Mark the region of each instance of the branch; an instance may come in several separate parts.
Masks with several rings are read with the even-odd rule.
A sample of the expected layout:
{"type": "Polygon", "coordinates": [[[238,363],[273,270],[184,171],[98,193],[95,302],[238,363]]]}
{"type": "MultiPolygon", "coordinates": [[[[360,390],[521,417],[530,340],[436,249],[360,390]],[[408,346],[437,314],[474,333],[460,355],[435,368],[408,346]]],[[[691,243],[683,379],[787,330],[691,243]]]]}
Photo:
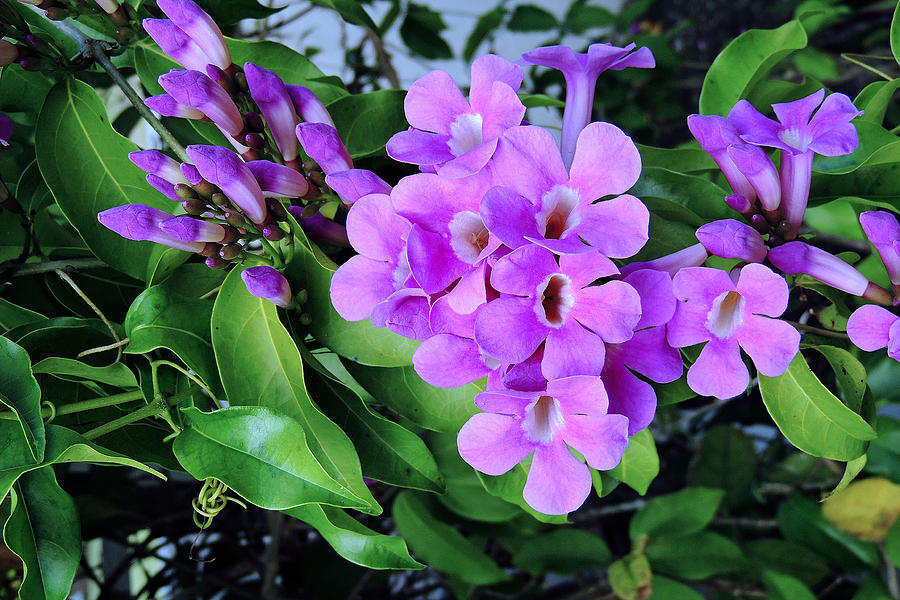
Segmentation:
{"type": "Polygon", "coordinates": [[[70,271],[93,268],[101,268],[109,266],[105,262],[96,258],[79,258],[73,259],[59,260],[25,264],[17,267],[13,267],[12,277],[26,276],[31,275],[52,272],[57,270],[70,271]]]}

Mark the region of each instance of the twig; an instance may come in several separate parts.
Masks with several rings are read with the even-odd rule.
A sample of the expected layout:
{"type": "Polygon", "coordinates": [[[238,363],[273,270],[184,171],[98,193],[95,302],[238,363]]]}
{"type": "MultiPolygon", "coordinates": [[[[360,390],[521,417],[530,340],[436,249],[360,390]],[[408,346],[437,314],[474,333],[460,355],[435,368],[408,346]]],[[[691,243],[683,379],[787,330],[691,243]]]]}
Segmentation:
{"type": "Polygon", "coordinates": [[[815,327],[792,321],[785,321],[800,331],[803,332],[813,333],[820,336],[849,341],[850,337],[846,334],[830,330],[815,327]]]}
{"type": "Polygon", "coordinates": [[[117,349],[128,344],[130,342],[130,338],[126,338],[122,340],[105,346],[91,348],[83,351],[76,355],[76,358],[82,358],[82,357],[106,351],[106,350],[117,349]]]}
{"type": "Polygon", "coordinates": [[[889,593],[894,600],[900,600],[900,580],[898,580],[898,574],[892,560],[887,553],[885,544],[882,543],[880,548],[882,559],[884,562],[886,574],[886,581],[889,593]]]}
{"type": "Polygon", "coordinates": [[[772,519],[758,519],[739,517],[717,517],[712,520],[712,525],[731,526],[746,527],[750,528],[767,529],[777,528],[779,526],[776,520],[772,519]]]}
{"type": "Polygon", "coordinates": [[[366,28],[365,35],[366,39],[371,43],[375,51],[377,63],[380,71],[394,89],[401,89],[401,83],[399,77],[385,48],[382,38],[374,31],[370,28],[366,28]]]}
{"type": "Polygon", "coordinates": [[[574,522],[578,522],[587,521],[610,515],[636,511],[645,506],[646,500],[635,500],[615,505],[602,507],[573,514],[571,517],[574,522]]]}
{"type": "MultiPolygon", "coordinates": [[[[113,326],[103,313],[80,288],[68,274],[58,268],[55,273],[72,288],[99,317],[108,328],[117,344],[110,346],[117,348],[117,352],[116,363],[121,359],[121,341],[113,326]]],[[[105,347],[102,349],[92,349],[92,353],[102,351],[105,347]]],[[[83,356],[80,353],[78,357],[83,356]]]]}
{"type": "Polygon", "coordinates": [[[264,564],[264,569],[263,581],[260,593],[262,600],[269,600],[277,597],[277,592],[275,588],[275,581],[279,571],[280,561],[279,559],[280,547],[285,517],[281,512],[275,511],[268,511],[266,515],[270,531],[270,541],[266,549],[263,560],[264,564]]]}
{"type": "Polygon", "coordinates": [[[71,271],[83,269],[108,267],[108,265],[100,259],[92,258],[76,258],[78,259],[59,260],[36,263],[26,264],[20,266],[13,271],[12,277],[17,277],[52,272],[59,270],[71,271]]]}

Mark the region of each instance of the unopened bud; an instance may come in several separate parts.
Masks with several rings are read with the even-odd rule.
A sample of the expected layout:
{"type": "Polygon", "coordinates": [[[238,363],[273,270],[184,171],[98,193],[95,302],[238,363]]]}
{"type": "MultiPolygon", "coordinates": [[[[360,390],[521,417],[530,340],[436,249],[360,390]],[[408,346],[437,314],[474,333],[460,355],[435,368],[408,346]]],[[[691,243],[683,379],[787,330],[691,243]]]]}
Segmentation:
{"type": "Polygon", "coordinates": [[[33,56],[29,56],[19,60],[19,64],[24,70],[32,72],[36,72],[41,70],[44,63],[44,61],[37,57],[33,56]]]}
{"type": "Polygon", "coordinates": [[[49,8],[45,10],[45,15],[49,20],[58,21],[62,21],[71,16],[71,12],[63,7],[54,6],[49,8]]]}
{"type": "Polygon", "coordinates": [[[770,226],[768,222],[762,214],[756,213],[751,216],[751,225],[758,231],[762,234],[769,233],[770,226]]]}
{"type": "Polygon", "coordinates": [[[19,50],[16,45],[8,41],[0,39],[0,66],[4,66],[14,63],[19,57],[19,50]]]}
{"type": "Polygon", "coordinates": [[[285,237],[285,232],[278,226],[276,225],[264,226],[262,230],[263,235],[267,240],[272,241],[279,241],[285,237]]]}
{"type": "Polygon", "coordinates": [[[241,235],[237,229],[231,226],[223,226],[225,233],[220,241],[224,244],[230,244],[240,239],[241,235]]]}
{"type": "Polygon", "coordinates": [[[186,213],[190,215],[200,215],[207,211],[207,207],[206,202],[198,198],[188,198],[183,200],[182,205],[186,213]]]}
{"type": "Polygon", "coordinates": [[[267,143],[266,139],[258,133],[250,133],[244,136],[244,144],[253,149],[262,149],[266,147],[267,143]]]}
{"type": "Polygon", "coordinates": [[[220,253],[221,245],[213,242],[207,242],[202,251],[198,252],[203,256],[210,257],[216,256],[220,253]]]}
{"type": "Polygon", "coordinates": [[[301,289],[295,296],[295,301],[299,304],[304,304],[308,301],[309,297],[307,289],[301,289]]]}
{"type": "Polygon", "coordinates": [[[237,228],[241,228],[246,227],[247,223],[246,218],[240,213],[236,211],[226,211],[224,214],[225,221],[231,225],[237,228]]]}
{"type": "Polygon", "coordinates": [[[312,316],[308,313],[301,313],[300,318],[299,316],[299,321],[301,325],[308,326],[312,324],[312,316]]]}
{"type": "Polygon", "coordinates": [[[245,122],[250,131],[259,132],[263,132],[265,129],[265,125],[260,114],[252,111],[244,113],[245,122]]]}
{"type": "Polygon", "coordinates": [[[792,227],[790,223],[786,219],[782,219],[778,224],[777,229],[778,234],[782,237],[784,237],[791,231],[792,227]]]}
{"type": "Polygon", "coordinates": [[[326,186],[325,175],[322,171],[314,170],[307,173],[307,178],[310,182],[319,187],[326,186]]]}
{"type": "Polygon", "coordinates": [[[239,71],[234,74],[234,80],[236,85],[240,90],[245,92],[249,92],[249,87],[246,80],[244,73],[239,71]]]}
{"type": "Polygon", "coordinates": [[[218,256],[211,256],[206,259],[205,263],[208,268],[215,270],[220,270],[226,268],[230,264],[228,261],[224,260],[218,256]]]}
{"type": "Polygon", "coordinates": [[[284,206],[277,199],[271,198],[266,198],[266,204],[268,212],[274,220],[283,222],[287,220],[287,212],[284,206]]]}
{"type": "Polygon", "coordinates": [[[214,204],[221,206],[228,205],[229,201],[228,197],[224,194],[220,192],[212,194],[211,198],[214,204]]]}
{"type": "Polygon", "coordinates": [[[177,196],[183,200],[197,198],[197,195],[194,189],[190,186],[186,184],[177,184],[174,186],[174,190],[177,196]]]}
{"type": "Polygon", "coordinates": [[[222,247],[219,252],[219,256],[223,259],[229,261],[233,260],[238,257],[241,253],[243,249],[240,245],[235,244],[231,244],[222,247]]]}
{"type": "Polygon", "coordinates": [[[311,203],[304,207],[300,212],[300,218],[310,218],[318,214],[320,207],[318,203],[311,203]]]}

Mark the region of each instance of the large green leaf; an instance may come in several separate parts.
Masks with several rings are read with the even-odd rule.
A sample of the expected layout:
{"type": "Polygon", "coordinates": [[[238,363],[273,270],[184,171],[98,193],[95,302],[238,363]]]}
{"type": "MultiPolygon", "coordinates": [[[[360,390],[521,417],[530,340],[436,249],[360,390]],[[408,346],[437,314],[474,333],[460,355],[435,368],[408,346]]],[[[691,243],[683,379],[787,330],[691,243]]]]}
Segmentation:
{"type": "Polygon", "coordinates": [[[833,157],[827,157],[817,156],[813,164],[813,172],[836,174],[849,173],[864,164],[879,164],[900,160],[900,142],[896,135],[885,129],[879,124],[860,119],[853,122],[858,134],[858,145],[852,153],[833,157]]]}
{"type": "Polygon", "coordinates": [[[518,568],[537,577],[549,571],[573,576],[579,570],[596,568],[608,565],[612,559],[612,554],[601,537],[583,530],[568,528],[561,528],[546,534],[530,537],[527,543],[513,551],[512,562],[518,568]]]}
{"type": "Polygon", "coordinates": [[[302,359],[294,341],[279,320],[275,305],[248,292],[241,278],[241,269],[236,268],[230,272],[217,296],[212,317],[212,342],[223,385],[230,403],[234,405],[267,407],[296,419],[304,430],[310,449],[328,474],[369,506],[364,510],[376,514],[382,512],[363,481],[359,459],[350,439],[336,424],[327,418],[311,400],[305,388],[302,359]]]}
{"type": "Polygon", "coordinates": [[[321,503],[350,508],[365,509],[369,504],[327,473],[307,445],[305,432],[293,418],[264,407],[230,407],[206,414],[191,406],[181,410],[190,420],[190,426],[181,432],[173,444],[173,450],[181,465],[198,480],[215,476],[252,503],[264,508],[280,510],[310,503],[321,503]]]}
{"type": "Polygon", "coordinates": [[[288,266],[286,275],[294,290],[306,289],[309,299],[303,306],[303,311],[311,316],[310,332],[317,341],[341,356],[362,364],[386,367],[412,365],[412,354],[419,343],[400,336],[384,328],[374,327],[369,320],[349,322],[338,315],[331,303],[330,290],[331,278],[337,266],[304,238],[298,236],[294,260],[288,266]]]}
{"type": "Polygon", "coordinates": [[[870,84],[863,88],[856,97],[853,102],[856,107],[865,112],[856,123],[860,121],[868,121],[879,125],[883,124],[886,112],[892,101],[894,94],[900,86],[900,77],[889,81],[877,81],[870,84]]]}
{"type": "Polygon", "coordinates": [[[713,171],[719,169],[710,155],[704,151],[696,144],[692,142],[691,145],[672,149],[655,147],[641,144],[637,144],[641,157],[643,168],[654,167],[659,167],[679,173],[687,173],[713,171]]]}
{"type": "Polygon", "coordinates": [[[765,570],[774,570],[799,579],[809,585],[813,585],[824,579],[831,571],[826,563],[820,556],[801,545],[780,539],[770,538],[754,539],[744,544],[744,550],[748,560],[756,572],[761,572],[765,570]]]}
{"type": "Polygon", "coordinates": [[[0,111],[6,112],[19,112],[36,113],[40,108],[53,85],[52,81],[43,73],[34,71],[25,71],[19,64],[15,63],[4,67],[0,73],[0,111]]]}
{"type": "Polygon", "coordinates": [[[422,439],[404,427],[387,419],[370,409],[355,392],[332,377],[319,373],[307,373],[307,389],[330,418],[341,427],[354,443],[360,457],[363,475],[392,485],[441,493],[445,490],[443,478],[434,459],[422,439]]]}
{"type": "Polygon", "coordinates": [[[876,438],[876,432],[861,416],[846,406],[825,387],[811,371],[802,354],[798,353],[784,374],[777,377],[759,376],[759,385],[764,404],[778,427],[789,441],[802,451],[815,456],[845,461],[853,460],[865,452],[866,441],[876,438]]]}
{"type": "Polygon", "coordinates": [[[21,325],[42,321],[46,321],[47,317],[24,307],[19,306],[1,297],[0,298],[0,333],[4,333],[21,325]]]}
{"type": "Polygon", "coordinates": [[[763,574],[763,581],[769,593],[769,600],[815,600],[816,597],[809,588],[796,578],[773,571],[765,571],[763,574]]]}
{"type": "Polygon", "coordinates": [[[755,477],[757,464],[757,455],[753,440],[740,429],[727,425],[718,425],[708,430],[701,441],[699,450],[692,465],[692,482],[696,485],[712,488],[718,488],[725,491],[725,506],[736,506],[749,497],[755,477]]]}
{"type": "Polygon", "coordinates": [[[680,173],[659,167],[644,167],[639,179],[628,192],[643,200],[655,215],[669,220],[684,222],[696,227],[717,219],[735,218],[736,214],[727,205],[724,200],[728,192],[705,178],[680,173]]]}
{"type": "Polygon", "coordinates": [[[33,375],[29,355],[24,349],[14,342],[4,337],[0,337],[0,397],[0,403],[12,410],[21,426],[34,460],[38,462],[43,460],[46,442],[44,425],[41,414],[41,391],[33,375]]]}
{"type": "Polygon", "coordinates": [[[791,53],[807,46],[807,34],[799,20],[793,20],[776,29],[770,30],[752,29],[743,33],[728,44],[716,58],[706,74],[700,96],[699,109],[701,114],[726,115],[738,100],[746,97],[757,82],[764,78],[775,65],[791,53]]]}
{"type": "MultiPolygon", "coordinates": [[[[115,268],[138,279],[144,280],[154,273],[165,255],[156,249],[155,243],[128,240],[102,226],[97,219],[97,212],[129,203],[139,203],[170,211],[176,205],[154,190],[146,183],[144,175],[128,158],[128,153],[138,149],[132,142],[118,134],[112,127],[101,100],[89,85],[75,79],[67,79],[57,84],[50,92],[38,118],[35,133],[36,154],[42,175],[62,211],[96,256],[115,268]]],[[[188,254],[172,249],[176,256],[187,258],[188,254]]]]}
{"type": "Polygon", "coordinates": [[[425,566],[414,560],[409,554],[405,541],[400,537],[381,534],[368,528],[342,510],[333,507],[316,504],[308,504],[283,511],[288,515],[304,521],[316,529],[335,551],[348,561],[370,569],[421,569],[425,566]]]}
{"type": "Polygon", "coordinates": [[[393,505],[393,517],[398,530],[418,557],[437,570],[459,578],[474,585],[487,585],[509,580],[511,576],[501,569],[472,542],[450,526],[438,519],[423,497],[406,490],[398,496],[393,505]]]}
{"type": "Polygon", "coordinates": [[[222,389],[214,357],[209,324],[213,307],[213,301],[183,295],[170,289],[166,284],[150,287],[136,298],[129,309],[124,322],[126,333],[130,340],[125,352],[133,354],[146,353],[158,348],[167,348],[176,354],[187,366],[193,370],[217,393],[222,389]]]}
{"type": "Polygon", "coordinates": [[[122,388],[130,388],[139,386],[134,374],[124,363],[118,362],[100,367],[91,366],[77,360],[58,357],[48,357],[33,365],[33,372],[50,374],[58,378],[73,381],[94,381],[122,388]]]}
{"type": "Polygon", "coordinates": [[[647,600],[703,600],[703,596],[686,585],[659,575],[654,574],[651,581],[651,593],[647,600]]]}
{"type": "Polygon", "coordinates": [[[629,486],[643,496],[659,472],[659,458],[653,437],[648,428],[644,429],[629,439],[628,445],[621,461],[615,468],[608,472],[609,476],[629,486]]]}
{"type": "Polygon", "coordinates": [[[863,405],[867,384],[867,376],[865,367],[849,352],[835,346],[822,345],[810,346],[825,356],[834,372],[843,403],[853,411],[862,414],[863,410],[863,405]]]}
{"type": "Polygon", "coordinates": [[[315,3],[332,8],[347,22],[357,26],[366,27],[375,30],[377,27],[362,5],[362,4],[355,0],[314,0],[315,3]]]}
{"type": "Polygon", "coordinates": [[[495,30],[500,26],[506,14],[502,6],[498,6],[479,16],[472,30],[466,40],[463,52],[463,59],[468,62],[473,59],[478,48],[485,39],[495,30]]]}
{"type": "Polygon", "coordinates": [[[79,516],[74,501],[58,484],[52,467],[43,467],[23,475],[13,488],[11,513],[3,532],[4,541],[10,550],[22,559],[25,575],[18,593],[21,598],[31,600],[63,600],[68,597],[81,556],[81,539],[79,516]]]}
{"type": "Polygon", "coordinates": [[[389,139],[397,132],[405,130],[408,126],[404,111],[405,92],[401,90],[379,90],[372,92],[345,96],[334,101],[327,106],[342,140],[353,158],[357,158],[381,152],[389,139]]]}
{"type": "Polygon", "coordinates": [[[893,156],[889,162],[882,162],[882,151],[894,154],[895,148],[893,143],[877,151],[862,165],[847,173],[841,174],[813,173],[810,190],[810,206],[814,206],[845,197],[861,198],[870,203],[877,202],[883,207],[889,207],[895,211],[900,210],[900,163],[893,156]]]}
{"type": "Polygon", "coordinates": [[[224,2],[213,0],[198,0],[197,2],[207,13],[211,15],[218,25],[224,26],[233,24],[243,19],[262,19],[272,15],[283,9],[264,6],[256,0],[231,0],[224,2]]]}
{"type": "Polygon", "coordinates": [[[724,496],[724,491],[698,487],[691,487],[672,494],[657,497],[651,500],[635,514],[630,523],[629,531],[632,542],[637,542],[642,536],[647,535],[652,539],[659,536],[669,536],[686,535],[700,531],[710,523],[724,496]]]}
{"type": "Polygon", "coordinates": [[[900,2],[895,9],[891,24],[890,33],[890,43],[892,51],[896,61],[900,64],[900,2]]]}
{"type": "Polygon", "coordinates": [[[688,580],[703,579],[717,574],[742,570],[746,563],[739,547],[726,537],[709,531],[700,531],[686,535],[653,537],[646,549],[647,556],[654,570],[669,575],[688,580]]]}

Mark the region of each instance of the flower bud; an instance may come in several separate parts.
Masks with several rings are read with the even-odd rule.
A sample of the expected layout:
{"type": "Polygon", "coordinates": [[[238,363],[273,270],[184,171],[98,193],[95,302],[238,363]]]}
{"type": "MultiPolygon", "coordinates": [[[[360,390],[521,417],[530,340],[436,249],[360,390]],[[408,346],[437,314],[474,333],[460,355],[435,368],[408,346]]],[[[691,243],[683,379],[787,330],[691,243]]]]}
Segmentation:
{"type": "Polygon", "coordinates": [[[328,219],[319,213],[315,213],[311,216],[303,216],[304,208],[297,206],[293,206],[288,209],[297,220],[303,230],[312,241],[318,243],[341,247],[346,247],[350,246],[348,237],[346,227],[328,219]]]}
{"type": "Polygon", "coordinates": [[[198,198],[188,198],[182,201],[182,205],[186,213],[190,215],[197,216],[201,215],[209,210],[206,202],[198,198]]]}
{"type": "Polygon", "coordinates": [[[108,14],[111,14],[117,11],[119,6],[117,0],[95,0],[95,2],[102,10],[108,14]]]}
{"type": "Polygon", "coordinates": [[[325,177],[325,183],[337,193],[345,205],[349,205],[355,202],[360,198],[371,193],[390,195],[392,187],[373,172],[365,169],[358,169],[354,168],[330,174],[325,177]]]}
{"type": "Polygon", "coordinates": [[[166,234],[159,225],[164,221],[173,217],[170,213],[142,204],[127,204],[102,211],[98,215],[98,221],[109,229],[128,239],[139,241],[151,241],[190,252],[199,252],[203,250],[205,244],[201,242],[185,242],[166,234]]]}
{"type": "Polygon", "coordinates": [[[768,259],[777,268],[786,274],[806,274],[832,287],[857,296],[862,296],[866,291],[870,283],[865,276],[852,266],[828,252],[801,241],[793,241],[769,250],[768,259]]]}
{"type": "Polygon", "coordinates": [[[248,129],[253,132],[265,132],[265,124],[259,113],[250,111],[244,113],[244,119],[248,129]]]}
{"type": "Polygon", "coordinates": [[[696,237],[710,254],[725,258],[735,258],[752,263],[760,263],[766,258],[767,250],[761,234],[748,225],[732,219],[726,219],[709,223],[702,226],[696,231],[696,237]]]}
{"type": "Polygon", "coordinates": [[[206,259],[205,263],[208,268],[215,270],[220,270],[226,268],[230,263],[219,256],[215,255],[216,256],[210,256],[206,259]]]}
{"type": "Polygon", "coordinates": [[[19,56],[19,52],[18,47],[14,44],[5,40],[0,39],[0,67],[9,65],[16,61],[19,56]]]}
{"type": "Polygon", "coordinates": [[[249,133],[244,136],[244,142],[246,146],[252,149],[256,150],[260,150],[266,147],[267,143],[266,139],[262,135],[258,133],[249,133]]]}
{"type": "Polygon", "coordinates": [[[886,211],[867,211],[860,214],[859,220],[864,231],[869,240],[875,247],[886,269],[890,279],[895,288],[900,285],[900,225],[896,216],[886,211]]]}
{"type": "Polygon", "coordinates": [[[323,123],[335,127],[333,120],[330,114],[323,103],[306,87],[298,85],[287,85],[286,88],[294,106],[296,113],[304,122],[313,123],[323,123]]]}
{"type": "Polygon", "coordinates": [[[265,238],[270,241],[278,241],[284,238],[286,234],[277,224],[273,224],[265,226],[262,230],[262,233],[265,238]]]}
{"type": "Polygon", "coordinates": [[[269,215],[276,221],[282,222],[287,221],[287,211],[282,203],[276,199],[270,197],[266,199],[266,204],[269,215]]]}
{"type": "Polygon", "coordinates": [[[4,146],[8,146],[12,137],[14,129],[14,125],[11,118],[4,114],[0,113],[0,145],[4,146]]]}
{"type": "Polygon", "coordinates": [[[729,155],[728,147],[735,144],[744,144],[736,129],[728,120],[721,116],[692,114],[688,117],[687,121],[689,129],[699,143],[702,149],[710,155],[720,168],[735,193],[742,195],[751,203],[757,198],[754,188],[729,155]]]}
{"type": "Polygon", "coordinates": [[[281,197],[301,197],[307,193],[309,187],[307,181],[300,173],[289,167],[265,160],[258,160],[245,163],[256,179],[264,194],[281,197]]]}
{"type": "Polygon", "coordinates": [[[294,130],[297,125],[297,115],[283,81],[273,72],[248,62],[244,66],[246,79],[253,99],[260,109],[271,132],[276,145],[286,161],[294,160],[298,155],[298,140],[294,130]]]}
{"type": "Polygon", "coordinates": [[[169,181],[153,174],[146,174],[146,181],[158,191],[173,201],[181,202],[181,199],[174,190],[175,186],[169,181]]]}
{"type": "Polygon", "coordinates": [[[182,173],[181,164],[158,150],[144,150],[129,153],[129,160],[146,173],[154,175],[170,182],[173,186],[180,183],[185,184],[189,183],[182,173]]]}
{"type": "Polygon", "coordinates": [[[336,129],[328,125],[320,123],[300,123],[296,128],[296,133],[304,150],[312,159],[316,161],[326,175],[352,169],[353,165],[349,152],[341,140],[336,129]]]}
{"type": "Polygon", "coordinates": [[[178,216],[167,219],[161,222],[160,227],[165,233],[178,240],[185,242],[222,242],[226,234],[225,228],[221,225],[209,222],[202,219],[194,218],[190,216],[178,216]]]}
{"type": "Polygon", "coordinates": [[[213,19],[191,0],[158,0],[157,4],[162,11],[203,50],[209,59],[208,62],[226,70],[231,66],[232,62],[230,54],[223,35],[213,19]]]}
{"type": "Polygon", "coordinates": [[[180,200],[184,200],[193,199],[197,198],[197,194],[191,186],[186,184],[175,184],[174,189],[175,193],[180,200]]]}
{"type": "Polygon", "coordinates": [[[236,153],[228,149],[216,146],[193,145],[187,148],[187,153],[203,178],[219,187],[236,206],[240,208],[249,219],[255,223],[264,222],[266,215],[265,203],[262,192],[252,172],[236,153]]]}
{"type": "Polygon", "coordinates": [[[735,144],[727,148],[728,156],[747,179],[755,191],[763,210],[767,213],[774,213],[779,207],[781,200],[781,185],[778,172],[774,164],[765,152],[760,147],[748,144],[735,144]]]}
{"type": "Polygon", "coordinates": [[[240,229],[246,227],[247,223],[246,219],[243,214],[236,211],[226,211],[224,214],[224,218],[226,222],[235,227],[240,229]]]}
{"type": "Polygon", "coordinates": [[[161,49],[165,53],[187,69],[198,71],[204,70],[209,60],[203,50],[183,31],[168,19],[144,19],[142,23],[145,30],[161,49]]]}
{"type": "Polygon", "coordinates": [[[230,261],[236,259],[241,253],[243,249],[240,245],[234,244],[230,244],[222,247],[219,251],[219,255],[222,259],[230,261]]]}
{"type": "Polygon", "coordinates": [[[197,109],[210,119],[231,136],[236,136],[240,134],[244,126],[242,116],[234,102],[224,89],[206,75],[198,71],[173,69],[168,73],[161,75],[158,79],[160,85],[179,103],[197,109]]]}
{"type": "Polygon", "coordinates": [[[202,112],[196,109],[178,102],[175,98],[168,94],[162,94],[146,98],[144,102],[147,107],[165,117],[173,117],[200,120],[206,118],[202,112]]]}
{"type": "Polygon", "coordinates": [[[705,262],[708,257],[708,253],[702,244],[698,243],[687,248],[651,261],[630,263],[621,268],[620,272],[622,276],[626,276],[635,271],[642,269],[651,269],[666,272],[673,276],[682,268],[701,266],[705,262]]]}
{"type": "Polygon", "coordinates": [[[281,274],[272,267],[264,266],[259,266],[246,269],[240,274],[245,284],[249,293],[259,298],[266,299],[283,308],[290,306],[292,302],[292,296],[288,282],[281,274]]]}

